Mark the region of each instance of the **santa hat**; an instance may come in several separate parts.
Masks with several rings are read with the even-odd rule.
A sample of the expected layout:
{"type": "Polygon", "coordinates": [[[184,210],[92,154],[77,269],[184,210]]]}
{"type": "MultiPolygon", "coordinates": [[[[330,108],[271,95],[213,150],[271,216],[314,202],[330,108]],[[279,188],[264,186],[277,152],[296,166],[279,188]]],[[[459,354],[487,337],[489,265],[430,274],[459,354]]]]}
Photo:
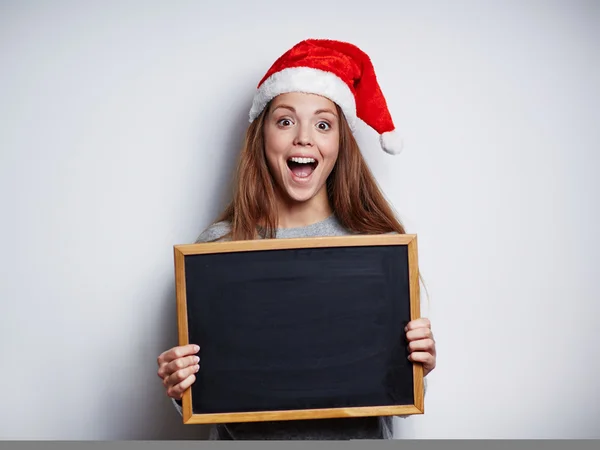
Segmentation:
{"type": "Polygon", "coordinates": [[[390,154],[399,154],[402,149],[402,141],[396,131],[384,97],[378,84],[372,63],[368,55],[353,44],[333,40],[309,39],[297,44],[277,59],[258,84],[249,115],[250,123],[254,120],[271,100],[280,94],[292,92],[300,92],[322,95],[335,103],[342,109],[351,129],[355,131],[356,119],[359,118],[378,133],[382,149],[390,154]]]}

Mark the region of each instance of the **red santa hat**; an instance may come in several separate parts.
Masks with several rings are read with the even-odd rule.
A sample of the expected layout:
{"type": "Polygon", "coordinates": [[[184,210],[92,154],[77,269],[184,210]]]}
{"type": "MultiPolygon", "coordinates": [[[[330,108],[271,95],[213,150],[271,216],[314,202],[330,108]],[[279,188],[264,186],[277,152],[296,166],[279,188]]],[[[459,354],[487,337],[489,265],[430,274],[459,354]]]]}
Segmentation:
{"type": "Polygon", "coordinates": [[[322,95],[335,103],[342,109],[351,129],[355,131],[356,119],[359,118],[378,133],[382,149],[390,154],[399,154],[402,149],[402,141],[397,133],[385,99],[378,84],[372,63],[368,55],[353,44],[333,40],[315,39],[308,39],[297,44],[277,59],[258,84],[249,115],[250,123],[254,120],[271,100],[280,94],[292,92],[300,92],[322,95]]]}

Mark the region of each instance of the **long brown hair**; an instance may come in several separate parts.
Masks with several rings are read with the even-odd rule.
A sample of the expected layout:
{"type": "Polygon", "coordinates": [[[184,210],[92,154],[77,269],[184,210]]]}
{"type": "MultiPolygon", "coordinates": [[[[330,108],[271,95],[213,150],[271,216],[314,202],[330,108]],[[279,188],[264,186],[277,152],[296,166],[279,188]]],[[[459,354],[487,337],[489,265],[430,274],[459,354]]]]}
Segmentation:
{"type": "MultiPolygon", "coordinates": [[[[360,234],[376,234],[392,232],[404,234],[405,229],[386,200],[364,159],[356,141],[340,107],[336,105],[340,119],[340,146],[338,158],[326,185],[329,200],[334,213],[342,225],[350,231],[360,234]]],[[[277,207],[275,182],[269,170],[264,150],[263,126],[270,107],[268,104],[262,112],[248,127],[235,176],[233,198],[218,220],[230,222],[231,228],[229,236],[232,240],[247,240],[259,237],[274,238],[277,225],[277,207]]]]}

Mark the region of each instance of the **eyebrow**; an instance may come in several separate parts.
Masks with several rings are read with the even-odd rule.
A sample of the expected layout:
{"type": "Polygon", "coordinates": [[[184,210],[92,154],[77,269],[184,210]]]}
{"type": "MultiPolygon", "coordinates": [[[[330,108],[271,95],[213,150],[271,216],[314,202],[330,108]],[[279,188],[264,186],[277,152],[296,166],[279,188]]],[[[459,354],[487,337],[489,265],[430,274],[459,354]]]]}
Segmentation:
{"type": "MultiPolygon", "coordinates": [[[[294,113],[296,113],[296,109],[291,106],[283,104],[276,106],[273,110],[273,112],[280,108],[288,109],[294,113]]],[[[337,115],[333,110],[329,109],[317,109],[314,114],[328,113],[333,115],[337,117],[337,115]]]]}
{"type": "Polygon", "coordinates": [[[337,117],[337,113],[330,109],[320,109],[316,111],[315,114],[325,113],[329,113],[337,117]]]}

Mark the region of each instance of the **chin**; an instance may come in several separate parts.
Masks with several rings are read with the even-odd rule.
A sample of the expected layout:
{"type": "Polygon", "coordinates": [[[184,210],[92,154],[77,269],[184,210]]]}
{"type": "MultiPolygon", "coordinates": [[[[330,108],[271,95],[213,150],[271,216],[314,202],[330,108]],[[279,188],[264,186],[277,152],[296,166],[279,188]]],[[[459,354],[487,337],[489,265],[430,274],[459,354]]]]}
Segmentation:
{"type": "Polygon", "coordinates": [[[284,193],[289,200],[296,203],[302,203],[307,202],[313,199],[325,186],[318,186],[317,188],[309,189],[299,189],[289,186],[284,186],[284,193]]]}

